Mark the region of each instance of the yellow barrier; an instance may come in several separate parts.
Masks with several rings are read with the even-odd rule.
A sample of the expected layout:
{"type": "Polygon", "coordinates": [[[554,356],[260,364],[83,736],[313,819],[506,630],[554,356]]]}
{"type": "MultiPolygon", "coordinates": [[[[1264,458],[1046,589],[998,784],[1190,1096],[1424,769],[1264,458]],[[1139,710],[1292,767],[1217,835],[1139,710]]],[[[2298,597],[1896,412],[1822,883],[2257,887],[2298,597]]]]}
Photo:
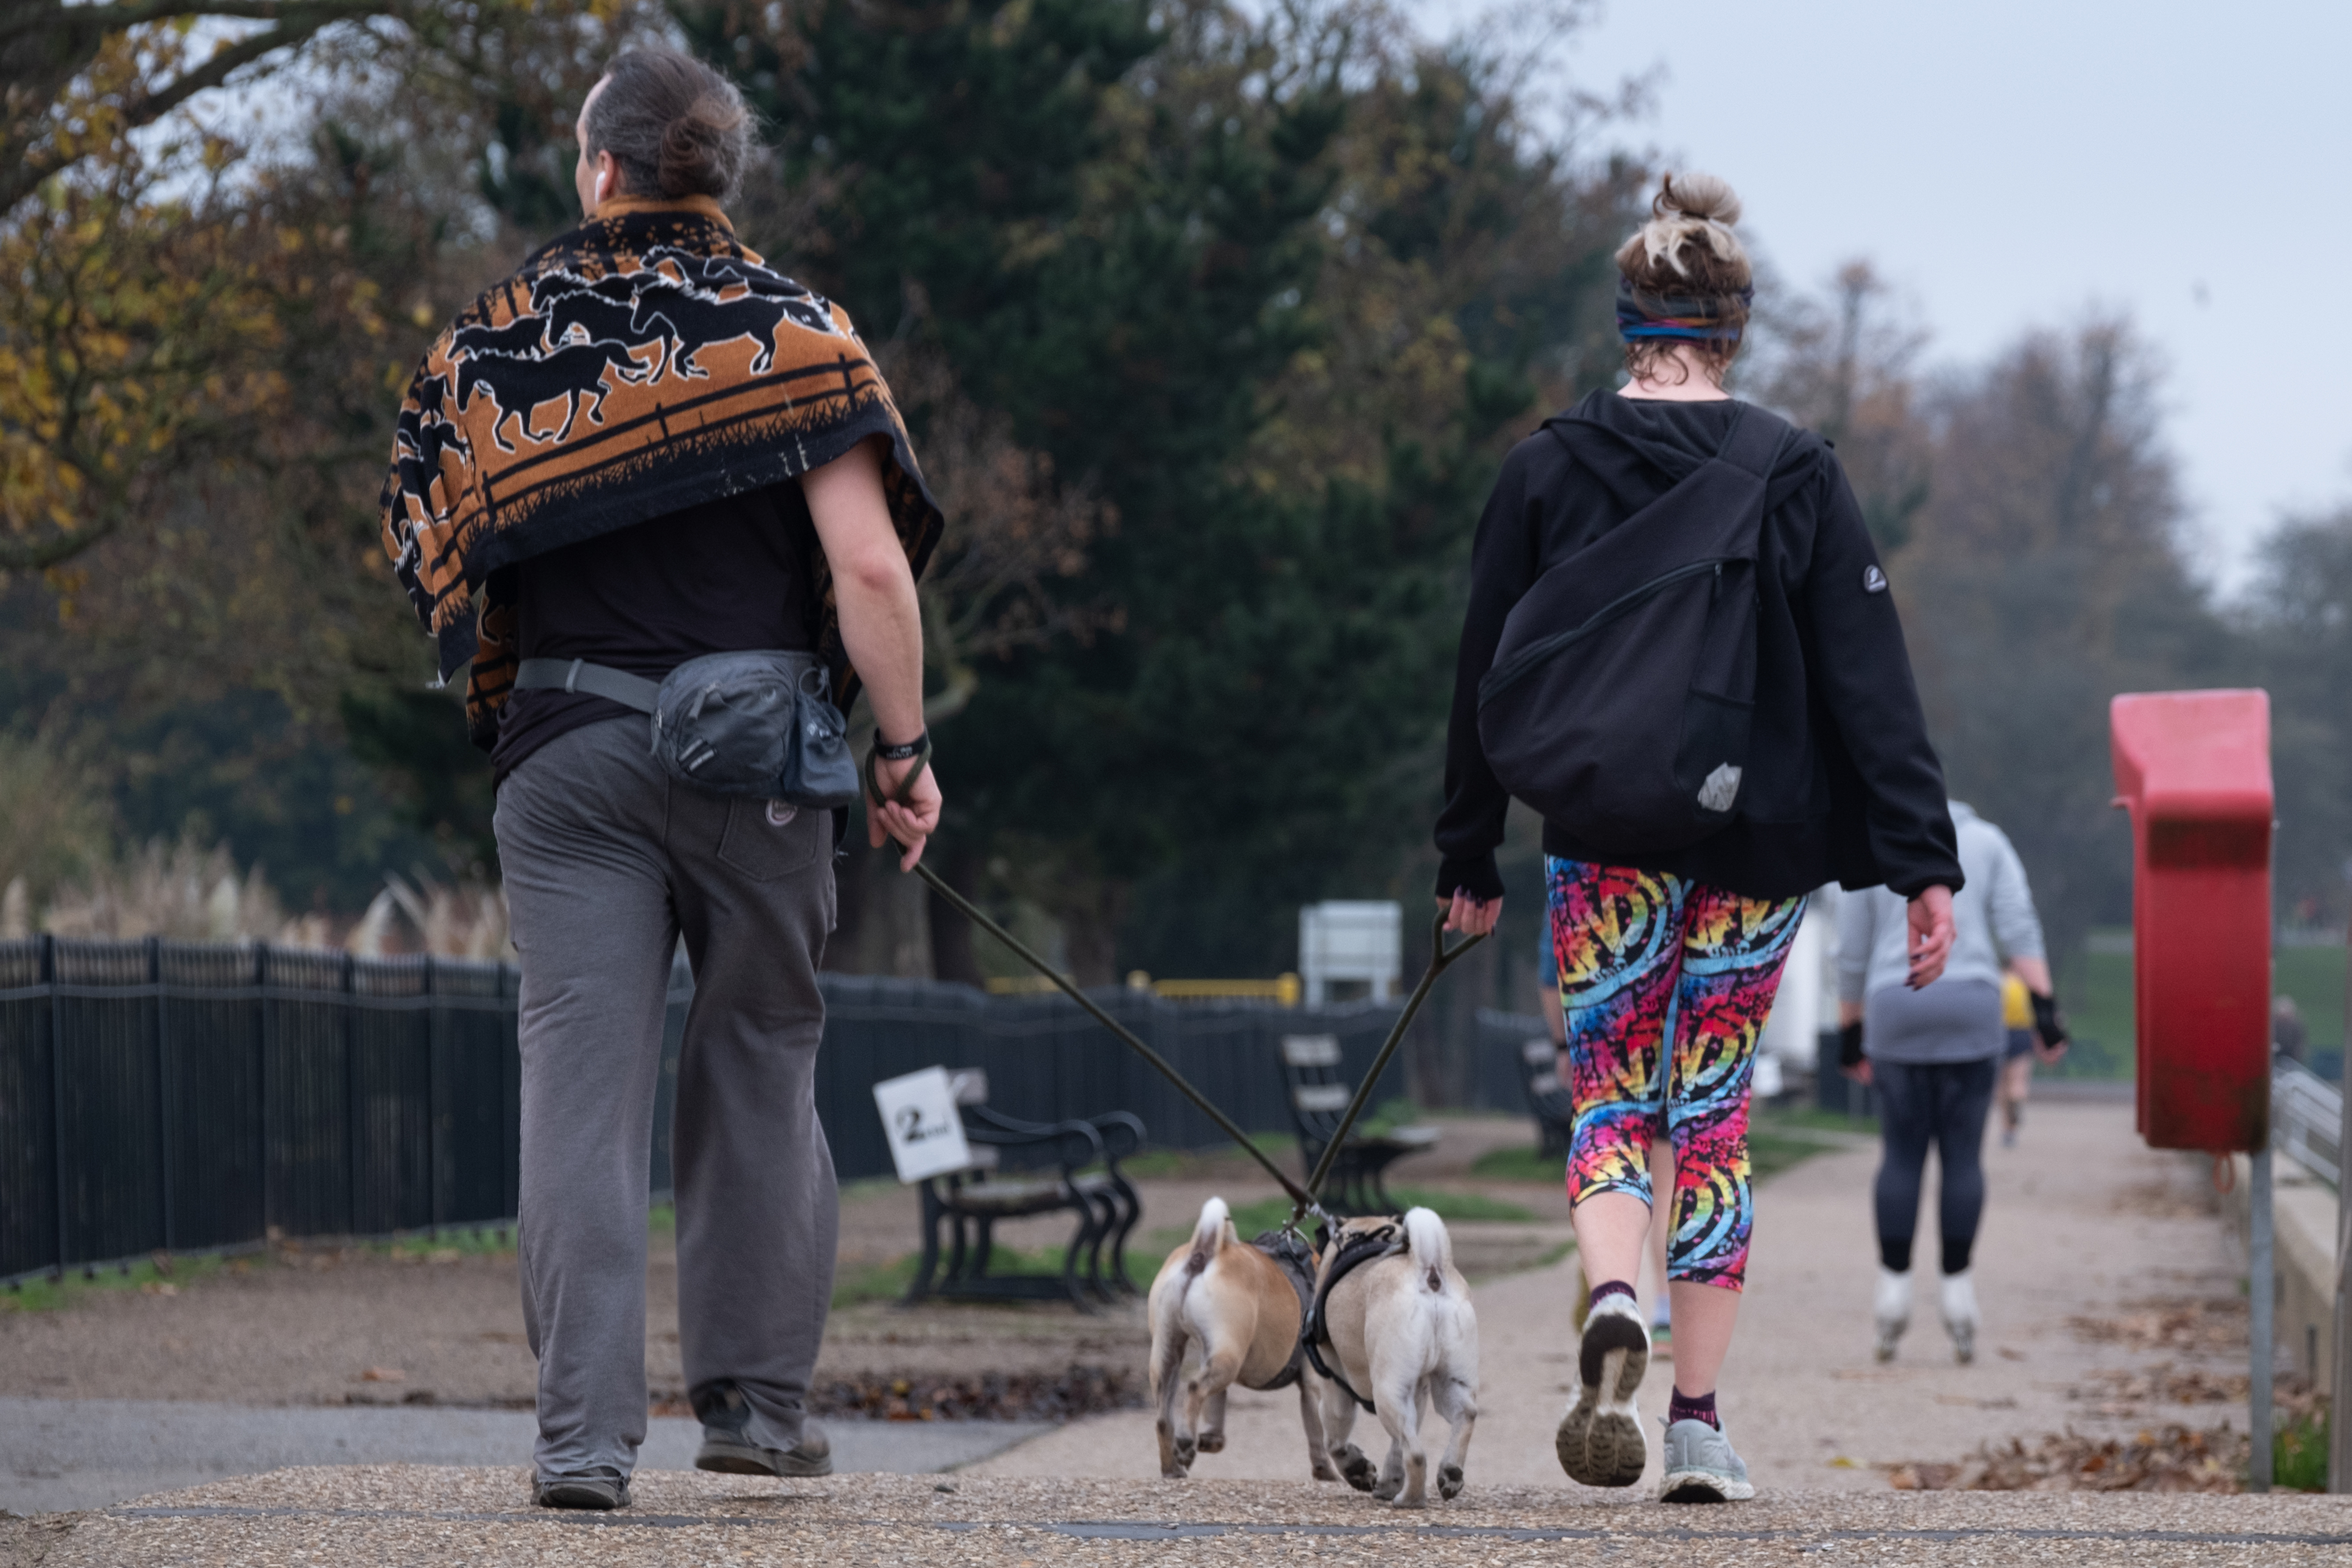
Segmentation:
{"type": "MultiPolygon", "coordinates": [[[[1141,970],[1129,974],[1126,984],[1130,990],[1148,990],[1163,998],[1177,1001],[1232,999],[1273,1001],[1286,1008],[1299,1005],[1304,985],[1296,973],[1286,973],[1272,979],[1210,979],[1155,980],[1141,970]]],[[[983,985],[990,994],[1020,995],[1053,993],[1058,989],[1043,976],[1002,976],[986,978],[983,985]]]]}

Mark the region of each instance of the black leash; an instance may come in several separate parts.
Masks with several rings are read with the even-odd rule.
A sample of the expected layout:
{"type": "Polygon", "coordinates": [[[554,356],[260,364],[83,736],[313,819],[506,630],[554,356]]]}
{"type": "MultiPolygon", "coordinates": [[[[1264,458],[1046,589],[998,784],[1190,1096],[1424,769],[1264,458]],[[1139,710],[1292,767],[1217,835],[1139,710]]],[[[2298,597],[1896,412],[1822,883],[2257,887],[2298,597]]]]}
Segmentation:
{"type": "MultiPolygon", "coordinates": [[[[1376,1083],[1392,1058],[1407,1028],[1438,977],[1486,933],[1475,934],[1449,948],[1444,942],[1445,912],[1441,910],[1433,928],[1433,958],[1327,1143],[1305,1187],[1294,1181],[1234,1121],[1194,1087],[1166,1059],[1084,994],[1079,987],[951,887],[928,865],[918,862],[915,873],[961,915],[1001,942],[1078,1005],[1150,1065],[1269,1173],[1295,1204],[1285,1231],[1295,1232],[1310,1212],[1328,1219],[1317,1198],[1344,1141],[1366,1106],[1376,1083]]],[[[929,765],[929,747],[927,734],[912,767],[893,793],[879,789],[878,752],[869,750],[864,771],[869,798],[906,804],[906,793],[929,765]]]]}
{"type": "MultiPolygon", "coordinates": [[[[1449,948],[1445,942],[1446,910],[1440,910],[1432,927],[1433,959],[1357,1089],[1345,1113],[1329,1137],[1307,1183],[1307,1193],[1318,1194],[1349,1131],[1364,1110],[1379,1080],[1402,1041],[1404,1032],[1440,975],[1471,948],[1486,939],[1486,933],[1474,934],[1449,948]]],[[[1291,1215],[1294,1227],[1303,1217],[1307,1205],[1304,1205],[1291,1215]]]]}

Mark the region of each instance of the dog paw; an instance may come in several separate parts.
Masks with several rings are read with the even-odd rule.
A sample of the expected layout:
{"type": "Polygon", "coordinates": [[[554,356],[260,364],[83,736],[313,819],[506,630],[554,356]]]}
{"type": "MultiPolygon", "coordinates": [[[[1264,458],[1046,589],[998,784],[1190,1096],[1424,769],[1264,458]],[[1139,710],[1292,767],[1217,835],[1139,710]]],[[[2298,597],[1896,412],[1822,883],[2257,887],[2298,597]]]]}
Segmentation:
{"type": "Polygon", "coordinates": [[[1425,1493],[1416,1494],[1407,1492],[1394,1498],[1391,1506],[1400,1510],[1418,1510],[1425,1508],[1427,1504],[1425,1493]]]}
{"type": "Polygon", "coordinates": [[[1312,1466],[1312,1479],[1319,1482],[1338,1481],[1340,1478],[1339,1471],[1326,1460],[1318,1460],[1312,1466]]]}
{"type": "Polygon", "coordinates": [[[1465,1473],[1461,1466],[1446,1465],[1440,1468],[1438,1478],[1438,1488],[1441,1498],[1450,1500],[1460,1495],[1465,1483],[1465,1473]]]}
{"type": "Polygon", "coordinates": [[[1195,1441],[1198,1453],[1211,1454],[1222,1452],[1225,1447],[1225,1437],[1222,1431],[1202,1433],[1195,1441]]]}
{"type": "Polygon", "coordinates": [[[1188,1468],[1197,1456],[1197,1446],[1194,1440],[1190,1438],[1179,1438],[1174,1445],[1176,1461],[1180,1468],[1188,1468]]]}
{"type": "MultiPolygon", "coordinates": [[[[1389,1501],[1398,1499],[1403,1489],[1403,1483],[1401,1478],[1396,1479],[1382,1479],[1370,1488],[1371,1494],[1379,1500],[1389,1501]]],[[[1402,1504],[1399,1506],[1417,1506],[1409,1504],[1402,1504]]]]}
{"type": "Polygon", "coordinates": [[[1377,1479],[1377,1468],[1360,1449],[1350,1445],[1335,1457],[1339,1458],[1340,1477],[1357,1490],[1372,1491],[1377,1479]]]}
{"type": "Polygon", "coordinates": [[[1186,1468],[1178,1465],[1165,1465],[1162,1470],[1163,1479],[1185,1479],[1189,1476],[1186,1468]]]}

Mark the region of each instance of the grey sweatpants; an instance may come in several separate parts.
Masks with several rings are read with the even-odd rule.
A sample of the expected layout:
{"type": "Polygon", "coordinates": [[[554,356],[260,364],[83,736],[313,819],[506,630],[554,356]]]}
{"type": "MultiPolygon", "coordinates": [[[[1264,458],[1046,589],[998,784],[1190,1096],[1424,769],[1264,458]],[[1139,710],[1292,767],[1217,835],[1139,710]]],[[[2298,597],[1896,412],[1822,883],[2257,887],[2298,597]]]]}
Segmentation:
{"type": "Polygon", "coordinates": [[[626,1477],[647,1428],[645,1287],[650,1144],[668,973],[681,932],[697,981],[678,1066],[673,1141],[681,1352],[688,1387],[727,1377],[741,1385],[768,1446],[795,1447],[832,1290],[838,1224],[835,1171],[812,1093],[824,1010],[814,974],[835,913],[830,814],[713,795],[669,781],[648,753],[646,719],[614,720],[570,731],[527,758],[500,785],[494,820],[520,971],[521,1107],[519,1241],[526,1331],[539,1363],[537,1471],[546,1477],[608,1467],[626,1477]]]}

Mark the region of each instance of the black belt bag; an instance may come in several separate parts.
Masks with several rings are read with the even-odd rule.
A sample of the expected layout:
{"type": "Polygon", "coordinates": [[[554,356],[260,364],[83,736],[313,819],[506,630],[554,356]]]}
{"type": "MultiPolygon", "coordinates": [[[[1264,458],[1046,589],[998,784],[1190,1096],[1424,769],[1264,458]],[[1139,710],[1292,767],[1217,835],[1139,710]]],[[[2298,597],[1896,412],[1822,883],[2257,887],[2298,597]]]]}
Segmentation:
{"type": "Polygon", "coordinates": [[[840,808],[855,803],[861,792],[842,713],[831,700],[829,671],[813,653],[756,650],[706,654],[675,668],[660,683],[583,660],[533,658],[520,662],[516,689],[557,689],[599,696],[652,716],[652,754],[671,777],[713,794],[782,800],[814,808],[840,808]]]}

